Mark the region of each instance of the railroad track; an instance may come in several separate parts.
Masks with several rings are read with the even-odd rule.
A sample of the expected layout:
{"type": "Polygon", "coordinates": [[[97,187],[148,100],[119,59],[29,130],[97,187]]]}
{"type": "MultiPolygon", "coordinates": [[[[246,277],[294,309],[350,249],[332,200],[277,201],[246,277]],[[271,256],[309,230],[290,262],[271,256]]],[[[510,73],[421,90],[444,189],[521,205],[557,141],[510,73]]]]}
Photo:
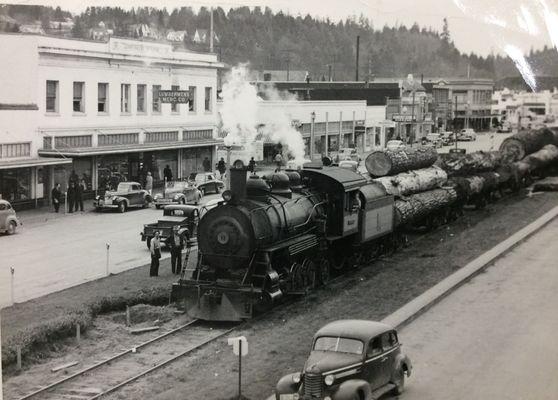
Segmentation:
{"type": "Polygon", "coordinates": [[[101,361],[46,386],[38,389],[20,398],[20,400],[33,399],[58,399],[91,400],[101,398],[142,377],[167,365],[184,356],[229,333],[238,326],[219,328],[201,325],[199,320],[194,320],[189,322],[129,349],[123,351],[105,360],[101,361]]]}

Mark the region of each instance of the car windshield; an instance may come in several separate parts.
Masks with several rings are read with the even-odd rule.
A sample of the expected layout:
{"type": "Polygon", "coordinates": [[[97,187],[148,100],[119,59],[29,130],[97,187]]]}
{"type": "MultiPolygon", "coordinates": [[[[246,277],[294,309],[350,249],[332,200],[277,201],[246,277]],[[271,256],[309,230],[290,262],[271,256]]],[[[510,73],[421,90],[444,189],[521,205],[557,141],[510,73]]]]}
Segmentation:
{"type": "Polygon", "coordinates": [[[117,189],[118,192],[126,192],[130,190],[132,186],[132,184],[128,183],[119,183],[117,189]]]}
{"type": "Polygon", "coordinates": [[[363,342],[359,340],[355,339],[346,338],[340,337],[328,337],[324,336],[316,339],[313,350],[318,351],[338,352],[356,354],[361,355],[363,351],[363,342]]]}

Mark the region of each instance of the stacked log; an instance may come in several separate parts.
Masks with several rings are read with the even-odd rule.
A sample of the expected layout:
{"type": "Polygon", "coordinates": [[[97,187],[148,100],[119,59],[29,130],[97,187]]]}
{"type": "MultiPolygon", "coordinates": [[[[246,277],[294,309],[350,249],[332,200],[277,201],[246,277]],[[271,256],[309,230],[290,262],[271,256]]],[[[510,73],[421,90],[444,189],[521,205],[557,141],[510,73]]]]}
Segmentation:
{"type": "Polygon", "coordinates": [[[467,154],[456,154],[458,153],[441,154],[437,164],[441,168],[450,176],[459,176],[470,175],[483,172],[493,171],[502,165],[501,152],[486,152],[480,151],[467,154]]]}
{"type": "Polygon", "coordinates": [[[393,151],[385,150],[372,152],[367,157],[365,161],[366,168],[371,177],[381,177],[429,167],[435,163],[438,157],[436,150],[430,147],[420,146],[421,147],[410,148],[393,151]]]}
{"type": "Polygon", "coordinates": [[[448,186],[452,187],[456,190],[459,199],[465,202],[477,195],[481,194],[488,193],[499,188],[500,184],[510,177],[507,175],[501,175],[495,172],[487,172],[465,177],[453,177],[448,182],[448,186]]]}
{"type": "Polygon", "coordinates": [[[411,224],[422,220],[434,213],[452,205],[458,198],[455,189],[451,188],[442,188],[414,194],[404,199],[395,200],[395,225],[398,226],[411,224]]]}
{"type": "Polygon", "coordinates": [[[500,146],[499,150],[502,154],[503,159],[508,162],[516,162],[523,159],[530,154],[536,152],[548,144],[558,145],[558,134],[552,130],[544,127],[543,129],[528,131],[512,135],[511,137],[505,139],[500,146]]]}
{"type": "Polygon", "coordinates": [[[387,193],[399,197],[426,191],[440,187],[447,182],[447,175],[445,171],[437,167],[431,167],[397,174],[393,176],[387,176],[374,179],[373,182],[379,183],[385,188],[387,193]]]}
{"type": "Polygon", "coordinates": [[[532,173],[535,171],[540,170],[558,162],[558,147],[551,144],[545,146],[538,151],[527,156],[514,164],[519,172],[520,176],[524,176],[532,173]]]}

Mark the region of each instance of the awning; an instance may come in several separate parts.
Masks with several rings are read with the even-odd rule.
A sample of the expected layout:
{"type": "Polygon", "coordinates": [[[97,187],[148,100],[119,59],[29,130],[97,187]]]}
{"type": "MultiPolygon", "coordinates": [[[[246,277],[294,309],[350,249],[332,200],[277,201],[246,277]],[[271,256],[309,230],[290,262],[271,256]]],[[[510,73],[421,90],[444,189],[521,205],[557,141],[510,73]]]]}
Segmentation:
{"type": "Polygon", "coordinates": [[[73,159],[69,158],[49,158],[40,157],[36,158],[32,158],[13,160],[0,160],[0,170],[31,167],[36,167],[52,165],[71,164],[73,159]]]}
{"type": "Polygon", "coordinates": [[[211,146],[223,143],[222,140],[213,139],[209,140],[205,139],[206,140],[194,141],[190,140],[186,142],[183,141],[179,142],[155,143],[121,146],[123,145],[113,146],[89,147],[86,148],[46,149],[39,150],[39,154],[43,156],[57,157],[61,156],[76,157],[128,153],[167,150],[172,149],[189,148],[211,146]]]}

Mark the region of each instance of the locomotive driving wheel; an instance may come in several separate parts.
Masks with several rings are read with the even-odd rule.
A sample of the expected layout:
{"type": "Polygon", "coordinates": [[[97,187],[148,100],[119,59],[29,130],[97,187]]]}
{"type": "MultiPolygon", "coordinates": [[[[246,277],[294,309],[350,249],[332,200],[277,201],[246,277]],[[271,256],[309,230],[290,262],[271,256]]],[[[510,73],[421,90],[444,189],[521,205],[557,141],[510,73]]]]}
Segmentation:
{"type": "Polygon", "coordinates": [[[330,264],[329,260],[325,257],[323,257],[319,260],[318,265],[316,271],[317,278],[319,283],[324,286],[329,282],[330,278],[330,264]]]}

